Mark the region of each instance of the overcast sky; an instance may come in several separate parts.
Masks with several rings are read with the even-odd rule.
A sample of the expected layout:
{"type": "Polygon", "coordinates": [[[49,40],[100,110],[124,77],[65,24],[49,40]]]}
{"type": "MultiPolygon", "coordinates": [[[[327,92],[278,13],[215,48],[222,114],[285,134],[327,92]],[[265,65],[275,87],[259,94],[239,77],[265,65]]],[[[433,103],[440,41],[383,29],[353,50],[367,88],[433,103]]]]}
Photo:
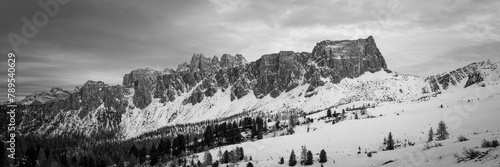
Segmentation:
{"type": "MultiPolygon", "coordinates": [[[[33,92],[45,91],[55,86],[71,90],[89,80],[100,80],[111,85],[121,84],[123,75],[134,69],[149,67],[160,70],[167,68],[176,69],[178,64],[189,61],[193,53],[202,53],[210,57],[227,53],[234,55],[240,53],[249,61],[254,61],[264,54],[275,53],[281,50],[304,51],[311,52],[316,42],[327,40],[358,39],[373,35],[378,46],[386,60],[390,70],[423,76],[449,71],[476,61],[491,59],[499,61],[500,43],[500,0],[436,0],[420,1],[398,0],[385,1],[301,0],[206,0],[159,0],[155,1],[119,0],[91,0],[79,1],[73,0],[61,5],[55,16],[48,18],[48,23],[39,29],[34,37],[27,38],[28,42],[19,44],[19,51],[17,55],[17,96],[24,96],[33,92]]],[[[11,32],[22,36],[23,17],[32,22],[34,14],[45,10],[34,0],[0,0],[0,50],[2,61],[6,62],[7,53],[13,48],[6,35],[11,32]]],[[[6,65],[3,69],[1,92],[6,92],[6,65]]],[[[3,94],[0,100],[7,100],[3,94]]]]}

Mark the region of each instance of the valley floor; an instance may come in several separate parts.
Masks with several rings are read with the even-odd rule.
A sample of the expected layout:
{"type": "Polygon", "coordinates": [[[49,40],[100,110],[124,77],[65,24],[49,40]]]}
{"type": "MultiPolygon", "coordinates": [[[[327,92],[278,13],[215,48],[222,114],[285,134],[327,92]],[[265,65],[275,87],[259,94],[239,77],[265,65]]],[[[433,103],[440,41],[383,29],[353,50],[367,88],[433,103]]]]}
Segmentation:
{"type": "MultiPolygon", "coordinates": [[[[323,148],[327,152],[328,162],[324,166],[385,166],[389,167],[410,166],[435,166],[439,167],[452,166],[500,166],[500,147],[490,150],[487,155],[481,158],[459,163],[453,155],[456,153],[461,154],[464,147],[471,148],[481,151],[489,150],[480,146],[483,139],[491,140],[500,138],[500,84],[483,87],[475,85],[468,88],[444,93],[427,101],[419,102],[408,102],[400,103],[390,102],[380,103],[377,107],[368,109],[368,113],[377,117],[375,118],[343,121],[333,125],[322,120],[313,122],[310,126],[312,130],[308,133],[305,125],[296,127],[297,134],[277,137],[266,137],[262,140],[221,147],[210,150],[215,160],[219,150],[233,150],[236,146],[244,148],[245,155],[252,156],[252,163],[256,166],[288,166],[288,159],[293,148],[299,160],[301,147],[303,145],[313,152],[315,161],[313,166],[322,166],[318,161],[320,152],[323,148]],[[436,131],[438,123],[441,119],[447,124],[450,135],[449,139],[438,142],[444,146],[424,150],[424,146],[427,142],[428,132],[431,127],[436,131]],[[391,131],[395,140],[415,142],[415,146],[409,146],[390,151],[381,151],[383,140],[391,131]],[[463,142],[458,142],[457,137],[461,135],[466,137],[470,140],[463,142]],[[366,155],[365,151],[376,151],[371,158],[366,155]],[[285,164],[278,164],[279,157],[284,157],[285,164]],[[358,146],[362,153],[358,155],[358,146]]],[[[326,115],[326,110],[309,116],[315,118],[326,115]]],[[[343,107],[352,106],[352,104],[337,107],[336,112],[341,111],[343,107]]],[[[197,155],[203,163],[203,152],[197,155]]],[[[239,166],[246,166],[246,162],[240,162],[239,166]]]]}

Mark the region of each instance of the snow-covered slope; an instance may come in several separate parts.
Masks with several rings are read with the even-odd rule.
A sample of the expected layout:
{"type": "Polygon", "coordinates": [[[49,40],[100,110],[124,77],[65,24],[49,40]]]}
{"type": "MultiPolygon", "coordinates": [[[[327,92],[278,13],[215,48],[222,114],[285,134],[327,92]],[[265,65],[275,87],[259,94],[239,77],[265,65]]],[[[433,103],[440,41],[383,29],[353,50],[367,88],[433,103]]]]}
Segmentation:
{"type": "MultiPolygon", "coordinates": [[[[431,85],[427,79],[416,76],[394,73],[388,73],[382,70],[374,73],[366,72],[358,78],[346,78],[336,85],[328,81],[324,86],[318,88],[313,92],[307,92],[308,84],[302,85],[288,92],[283,93],[274,99],[269,95],[261,99],[256,98],[248,95],[234,101],[230,101],[230,92],[218,91],[214,96],[206,98],[201,102],[194,105],[188,104],[183,106],[180,100],[185,98],[178,98],[173,102],[164,104],[159,103],[157,99],[150,105],[144,109],[140,109],[128,110],[123,118],[122,124],[125,136],[131,137],[163,126],[181,123],[188,123],[224,117],[240,113],[246,111],[261,111],[265,113],[274,113],[298,109],[307,113],[357,101],[370,101],[383,102],[387,101],[398,102],[406,102],[427,100],[440,93],[445,94],[463,90],[469,76],[463,76],[461,80],[455,79],[457,84],[449,86],[447,89],[441,89],[434,92],[427,92],[423,90],[431,88],[431,85]]],[[[488,61],[475,63],[463,68],[472,69],[471,72],[479,72],[484,78],[483,84],[494,85],[499,83],[499,71],[498,66],[500,62],[493,63],[488,61]]],[[[184,96],[190,96],[188,91],[184,96]]],[[[436,83],[441,87],[442,84],[436,83]]]]}
{"type": "MultiPolygon", "coordinates": [[[[333,125],[322,120],[313,122],[309,127],[318,129],[307,133],[305,125],[296,127],[296,134],[271,138],[267,137],[262,140],[227,146],[210,150],[215,160],[218,150],[233,150],[236,146],[245,148],[245,155],[252,156],[254,166],[286,166],[292,149],[300,158],[300,150],[303,145],[313,152],[315,161],[314,166],[320,166],[318,153],[324,148],[328,157],[328,162],[323,166],[386,166],[390,167],[409,166],[433,166],[448,167],[461,166],[465,167],[480,166],[500,166],[500,148],[493,149],[481,148],[481,139],[500,139],[500,112],[498,104],[500,100],[500,85],[493,81],[498,79],[499,73],[495,71],[482,71],[493,77],[483,85],[475,85],[465,88],[457,89],[443,93],[426,101],[380,102],[377,107],[367,109],[370,115],[382,116],[375,118],[343,121],[333,125]],[[423,150],[428,138],[428,132],[431,127],[435,129],[441,119],[447,124],[450,138],[439,142],[444,146],[423,150]],[[457,159],[452,155],[456,153],[461,154],[464,147],[470,148],[489,153],[485,157],[465,162],[457,163],[457,159]],[[409,146],[390,151],[382,151],[383,140],[391,131],[395,140],[415,142],[415,146],[409,146]],[[457,137],[463,135],[470,140],[463,142],[457,142],[457,137]],[[284,157],[285,165],[278,165],[279,157],[284,157]],[[364,152],[376,151],[370,159],[364,152]],[[358,147],[361,147],[362,154],[358,154],[358,147]]],[[[309,116],[315,118],[326,115],[326,110],[309,116]]],[[[247,162],[241,162],[239,166],[243,165],[247,162]]],[[[198,157],[204,157],[201,152],[198,157]]],[[[369,78],[369,75],[363,77],[369,78]]]]}

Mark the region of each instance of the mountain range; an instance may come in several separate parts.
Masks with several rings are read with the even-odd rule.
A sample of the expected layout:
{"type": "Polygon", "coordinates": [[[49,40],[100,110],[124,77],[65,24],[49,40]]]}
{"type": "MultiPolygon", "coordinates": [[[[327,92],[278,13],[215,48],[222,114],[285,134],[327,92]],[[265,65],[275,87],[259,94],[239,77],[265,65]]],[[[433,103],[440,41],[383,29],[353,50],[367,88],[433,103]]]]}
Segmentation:
{"type": "Polygon", "coordinates": [[[225,54],[220,57],[207,57],[202,54],[194,54],[190,61],[179,65],[177,69],[167,69],[159,71],[148,68],[134,70],[124,75],[122,85],[112,86],[100,81],[89,81],[70,92],[56,87],[47,92],[33,93],[19,103],[23,114],[19,126],[22,133],[29,133],[55,135],[66,133],[77,133],[90,134],[105,131],[114,132],[118,138],[130,138],[165,126],[198,122],[219,119],[243,113],[274,114],[296,110],[306,113],[311,113],[358,101],[369,101],[375,104],[386,101],[401,102],[414,102],[425,101],[442,93],[475,85],[494,84],[499,80],[498,69],[499,62],[484,61],[472,63],[464,67],[440,74],[423,77],[399,73],[389,70],[385,60],[377,46],[373,37],[369,36],[365,39],[332,41],[328,40],[318,42],[311,52],[282,51],[264,55],[256,61],[249,62],[240,54],[235,55],[225,54]]]}

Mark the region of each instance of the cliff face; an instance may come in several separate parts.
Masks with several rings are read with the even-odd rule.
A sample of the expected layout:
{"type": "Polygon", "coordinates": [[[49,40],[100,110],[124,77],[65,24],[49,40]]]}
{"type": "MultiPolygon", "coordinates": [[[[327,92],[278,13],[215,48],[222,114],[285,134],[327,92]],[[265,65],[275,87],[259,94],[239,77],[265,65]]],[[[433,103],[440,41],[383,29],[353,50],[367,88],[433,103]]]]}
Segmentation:
{"type": "Polygon", "coordinates": [[[232,56],[224,53],[219,62],[217,56],[211,59],[206,57],[202,54],[194,54],[190,63],[185,63],[180,65],[176,72],[164,75],[158,76],[156,85],[155,98],[160,98],[162,103],[174,101],[179,95],[185,93],[191,93],[190,97],[184,100],[184,104],[192,103],[193,105],[202,101],[204,97],[212,95],[218,91],[231,91],[231,100],[238,99],[247,95],[251,90],[256,98],[262,98],[268,95],[274,98],[278,96],[283,92],[291,90],[300,85],[306,84],[310,84],[309,92],[314,92],[315,88],[323,85],[327,82],[338,83],[344,78],[354,78],[368,71],[374,72],[388,68],[383,57],[377,47],[373,38],[371,36],[366,39],[335,41],[322,41],[316,44],[312,53],[296,53],[292,51],[282,51],[278,53],[268,54],[264,55],[259,59],[254,62],[249,63],[240,55],[232,56]]]}
{"type": "MultiPolygon", "coordinates": [[[[103,82],[88,81],[80,88],[78,87],[72,92],[65,91],[60,88],[52,88],[50,92],[34,93],[22,101],[20,109],[27,111],[23,116],[21,120],[20,129],[22,132],[37,133],[51,133],[51,130],[57,129],[55,126],[65,121],[63,115],[74,117],[82,120],[94,117],[99,120],[91,127],[95,130],[101,130],[105,131],[117,127],[121,122],[121,115],[127,111],[128,102],[124,96],[124,90],[122,86],[109,86],[103,82]]],[[[73,125],[77,123],[74,122],[66,122],[73,125]]]]}

